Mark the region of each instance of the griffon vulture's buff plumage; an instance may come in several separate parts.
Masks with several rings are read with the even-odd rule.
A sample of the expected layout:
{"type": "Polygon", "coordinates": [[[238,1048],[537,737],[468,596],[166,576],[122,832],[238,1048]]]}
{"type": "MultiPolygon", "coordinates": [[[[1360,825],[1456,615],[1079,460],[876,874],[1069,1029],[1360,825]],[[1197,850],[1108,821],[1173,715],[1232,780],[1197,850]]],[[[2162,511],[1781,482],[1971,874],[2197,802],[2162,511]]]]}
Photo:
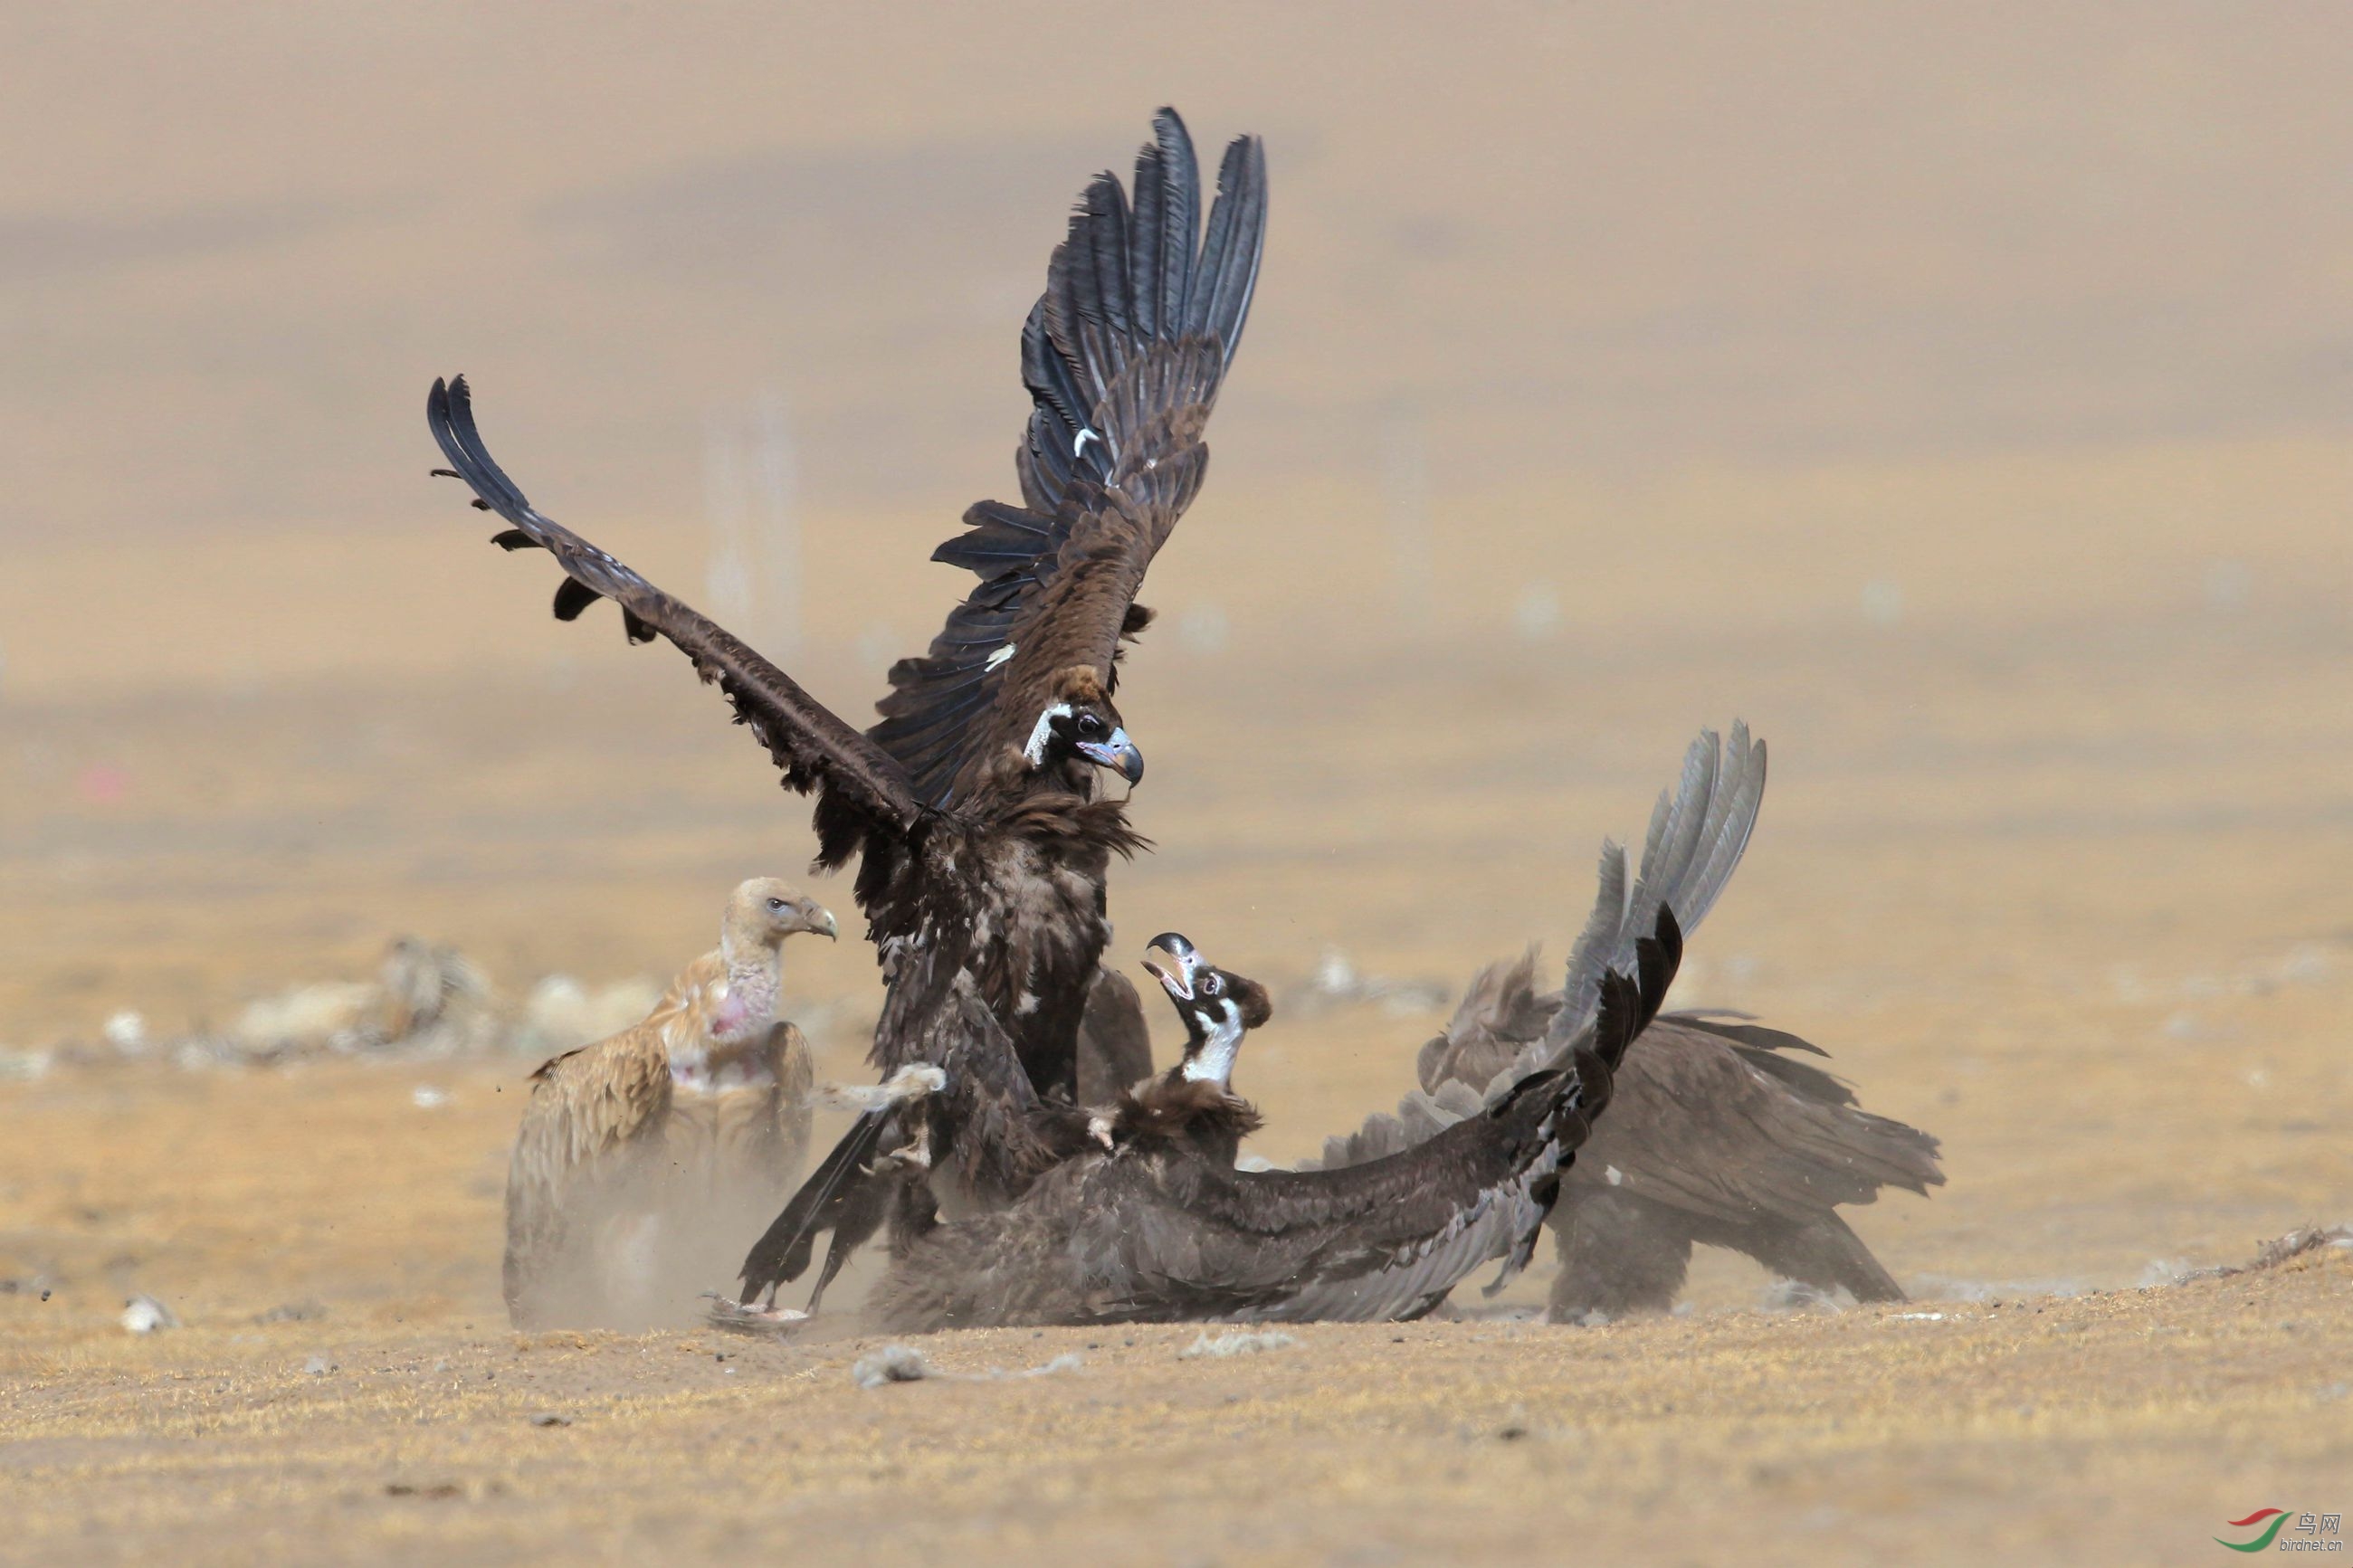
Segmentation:
{"type": "Polygon", "coordinates": [[[719,947],[688,964],[644,1021],[603,1041],[553,1058],[538,1069],[512,1155],[507,1191],[506,1300],[517,1326],[645,1326],[691,1321],[701,1290],[726,1282],[744,1247],[788,1191],[804,1156],[810,1121],[811,1056],[799,1029],[783,1018],[781,943],[793,933],[839,934],[833,914],[783,882],[764,878],[743,882],[729,900],[719,947]]]}
{"type": "MultiPolygon", "coordinates": [[[[1935,1137],[1861,1109],[1848,1086],[1791,1053],[1824,1054],[1799,1037],[1736,1018],[1671,1013],[1653,1023],[1617,1080],[1617,1101],[1566,1179],[1551,1220],[1562,1265],[1549,1301],[1555,1321],[1668,1310],[1681,1290],[1694,1242],[1738,1249],[1776,1273],[1827,1291],[1843,1287],[1860,1300],[1903,1300],[1904,1291],[1836,1211],[1839,1205],[1871,1203],[1883,1185],[1921,1192],[1943,1182],[1935,1137]]],[[[1690,748],[1677,796],[1660,798],[1630,896],[1622,848],[1606,844],[1601,868],[1609,896],[1571,952],[1563,990],[1538,994],[1534,951],[1481,972],[1444,1032],[1423,1047],[1418,1064],[1422,1090],[1351,1137],[1329,1142],[1322,1164],[1337,1168],[1408,1146],[1470,1110],[1577,1026],[1592,1006],[1596,982],[1662,900],[1692,930],[1709,911],[1740,857],[1756,820],[1766,774],[1766,747],[1736,724],[1726,747],[1704,731],[1690,748]]]]}
{"type": "Polygon", "coordinates": [[[1144,847],[1119,799],[1097,794],[1099,769],[1139,781],[1144,763],[1114,706],[1120,646],[1150,618],[1134,601],[1147,569],[1204,481],[1207,424],[1240,340],[1257,279],[1267,205],[1263,153],[1253,137],[1229,143],[1206,214],[1193,143],[1176,114],[1164,110],[1135,166],[1133,197],[1107,173],[1088,186],[1021,334],[1021,374],[1032,407],[1016,459],[1019,501],[979,501],[934,556],[979,578],[924,654],[894,666],[878,724],[861,734],[742,641],[533,506],[486,450],[463,379],[432,387],[427,422],[454,474],[509,525],[498,543],[549,551],[565,573],[554,608],[567,621],[601,598],[615,601],[630,640],[668,639],[719,687],[795,791],[813,794],[821,866],[860,860],[855,890],[883,965],[886,994],[870,1058],[885,1076],[921,1063],[944,1071],[944,1091],[862,1117],[805,1200],[797,1199],[744,1264],[749,1286],[771,1288],[805,1268],[815,1235],[832,1228],[839,1253],[896,1205],[902,1228],[917,1225],[929,1200],[903,1183],[878,1202],[873,1155],[911,1149],[927,1156],[929,1187],[976,1202],[1002,1201],[1057,1153],[1027,1132],[1043,1100],[1075,1095],[1080,1022],[1109,932],[1105,885],[1110,860],[1144,847]]]}

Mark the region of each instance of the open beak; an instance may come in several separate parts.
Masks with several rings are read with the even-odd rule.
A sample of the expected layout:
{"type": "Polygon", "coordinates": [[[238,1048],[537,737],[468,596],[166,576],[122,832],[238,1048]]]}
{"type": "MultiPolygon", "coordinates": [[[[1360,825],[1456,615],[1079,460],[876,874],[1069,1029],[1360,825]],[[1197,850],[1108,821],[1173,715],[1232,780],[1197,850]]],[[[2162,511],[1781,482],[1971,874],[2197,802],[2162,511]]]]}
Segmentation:
{"type": "Polygon", "coordinates": [[[1165,933],[1153,939],[1146,948],[1142,965],[1152,973],[1170,997],[1180,1002],[1191,1001],[1195,997],[1194,976],[1205,963],[1190,942],[1179,933],[1165,933]]]}
{"type": "Polygon", "coordinates": [[[1124,727],[1114,730],[1104,742],[1080,742],[1075,748],[1095,764],[1117,771],[1131,786],[1140,782],[1144,773],[1144,761],[1140,752],[1127,736],[1124,727]]]}

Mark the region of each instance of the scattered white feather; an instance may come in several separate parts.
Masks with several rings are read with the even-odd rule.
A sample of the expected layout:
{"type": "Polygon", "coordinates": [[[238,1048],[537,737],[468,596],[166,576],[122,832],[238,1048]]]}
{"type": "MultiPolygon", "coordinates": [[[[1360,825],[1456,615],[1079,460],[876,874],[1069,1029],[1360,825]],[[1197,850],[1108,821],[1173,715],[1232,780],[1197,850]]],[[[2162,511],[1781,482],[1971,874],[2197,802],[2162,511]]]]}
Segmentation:
{"type": "Polygon", "coordinates": [[[146,1294],[137,1294],[128,1300],[119,1321],[125,1331],[135,1335],[148,1335],[164,1330],[181,1327],[180,1321],[169,1307],[157,1299],[146,1294]]]}
{"type": "Polygon", "coordinates": [[[413,1089],[411,1096],[412,1103],[417,1108],[423,1110],[436,1109],[448,1103],[450,1096],[445,1091],[430,1085],[418,1085],[413,1089]]]}
{"type": "Polygon", "coordinates": [[[954,1373],[934,1368],[917,1349],[896,1343],[855,1362],[851,1370],[852,1380],[861,1388],[872,1390],[898,1383],[930,1380],[969,1383],[988,1382],[1057,1374],[1082,1370],[1084,1359],[1075,1353],[1063,1353],[1039,1366],[1015,1370],[991,1369],[976,1373],[954,1373]]]}
{"type": "Polygon", "coordinates": [[[818,1108],[863,1113],[922,1097],[944,1088],[944,1075],[936,1068],[921,1067],[902,1069],[889,1081],[875,1085],[848,1085],[831,1082],[818,1085],[811,1099],[818,1108]]]}
{"type": "Polygon", "coordinates": [[[907,1345],[890,1345],[874,1353],[859,1359],[851,1368],[852,1379],[860,1388],[875,1389],[895,1383],[921,1381],[933,1375],[932,1369],[921,1352],[907,1345]]]}
{"type": "Polygon", "coordinates": [[[122,1009],[112,1014],[105,1020],[101,1031],[104,1038],[118,1050],[127,1054],[136,1054],[144,1050],[148,1042],[146,1025],[142,1016],[135,1010],[122,1009]]]}
{"type": "Polygon", "coordinates": [[[1221,1358],[1260,1353],[1293,1347],[1300,1342],[1294,1335],[1280,1331],[1246,1331],[1227,1332],[1212,1337],[1203,1331],[1191,1345],[1178,1352],[1180,1359],[1221,1358]]]}

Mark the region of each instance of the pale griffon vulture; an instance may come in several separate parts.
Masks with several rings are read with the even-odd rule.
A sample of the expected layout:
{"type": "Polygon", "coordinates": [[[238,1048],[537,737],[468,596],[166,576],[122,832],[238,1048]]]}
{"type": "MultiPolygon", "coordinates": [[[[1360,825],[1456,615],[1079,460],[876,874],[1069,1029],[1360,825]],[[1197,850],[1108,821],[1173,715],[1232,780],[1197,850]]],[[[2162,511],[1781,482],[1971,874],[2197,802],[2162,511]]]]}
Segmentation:
{"type": "Polygon", "coordinates": [[[741,884],[728,904],[719,947],[691,963],[642,1022],[598,1043],[554,1058],[540,1068],[510,1163],[503,1289],[516,1326],[641,1326],[692,1321],[703,1288],[723,1282],[796,1180],[808,1137],[812,1066],[807,1040],[783,1013],[781,943],[797,931],[839,935],[834,915],[781,880],[759,878],[741,884]]]}

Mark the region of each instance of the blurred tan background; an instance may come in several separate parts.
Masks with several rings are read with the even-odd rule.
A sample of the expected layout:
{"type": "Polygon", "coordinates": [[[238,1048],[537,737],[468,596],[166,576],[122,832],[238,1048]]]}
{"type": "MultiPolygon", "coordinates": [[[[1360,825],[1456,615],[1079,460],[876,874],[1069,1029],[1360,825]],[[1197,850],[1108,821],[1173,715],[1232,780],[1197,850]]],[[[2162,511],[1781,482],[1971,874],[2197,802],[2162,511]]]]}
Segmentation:
{"type": "MultiPolygon", "coordinates": [[[[922,560],[970,500],[1010,491],[1018,321],[1085,175],[1128,163],[1156,103],[1181,106],[1208,157],[1241,129],[1270,139],[1272,236],[1250,332],[1214,429],[1215,476],[1148,587],[1165,619],[1135,659],[1126,705],[1153,765],[1138,816],[1165,847],[1116,884],[1124,933],[1182,926],[1242,969],[1301,978],[1335,945],[1366,972],[1461,983],[1475,962],[1575,930],[1599,837],[1636,832],[1694,729],[1745,715],[1775,746],[1776,784],[1748,870],[1698,945],[1686,999],[1756,1005],[1829,1043],[1873,1103],[1948,1132],[1956,1174],[2039,1184],[2066,1162],[2137,1171],[2137,1138],[2043,1137],[2026,1110],[2079,1127],[2122,1075],[2211,1058],[2258,1126],[2278,1079],[2347,1097],[2342,1067],[2262,1007],[2344,1001],[2353,836],[2346,370],[2353,357],[2353,26],[2331,5],[1208,7],[417,6],[16,7],[1,103],[0,488],[0,1045],[85,1037],[126,1006],[168,1037],[296,979],[364,973],[394,931],[454,942],[512,989],[543,973],[663,973],[701,947],[735,878],[806,862],[806,814],[668,649],[627,650],[608,615],[554,625],[546,564],[498,554],[435,463],[420,405],[435,374],[472,374],[491,443],[539,503],[691,598],[733,595],[825,699],[862,718],[891,658],[921,647],[964,579],[922,560]],[[798,590],[728,574],[727,552],[777,516],[797,531],[798,590]]],[[[1278,1153],[1394,1095],[1430,1016],[1368,1012],[1265,1039],[1278,1153]]],[[[858,943],[795,957],[800,994],[839,1011],[828,1065],[852,1072],[871,967],[858,943]]],[[[2094,1273],[2242,1232],[2236,1214],[2145,1241],[2120,1222],[2094,1273]]]]}
{"type": "MultiPolygon", "coordinates": [[[[2352,17],[2340,4],[2220,5],[0,5],[0,1500],[50,1560],[406,1561],[674,1560],[777,1540],[851,1555],[1350,1562],[1459,1550],[1557,1557],[1568,1497],[1581,1556],[1945,1561],[2176,1560],[2259,1503],[2342,1507],[2345,1258],[2174,1289],[2181,1271],[2353,1208],[2353,530],[2352,17]],[[859,1394],[838,1350],[508,1337],[496,1292],[500,1188],[527,1057],[179,1065],[259,998],[368,977],[396,933],[454,945],[512,1005],[543,976],[662,977],[708,944],[733,882],[807,863],[807,811],[670,649],[628,649],[608,608],[555,625],[548,563],[492,551],[423,428],[432,377],[468,372],[491,445],[541,506],[754,636],[855,721],[967,581],[923,559],[972,500],[1011,492],[1019,321],[1086,176],[1127,165],[1160,103],[1181,107],[1207,159],[1241,130],[1269,138],[1271,235],[1249,336],[1215,421],[1210,483],[1155,571],[1123,705],[1151,766],[1134,814],[1162,848],[1114,879],[1119,963],[1174,926],[1283,1001],[1240,1068],[1280,1160],[1395,1099],[1443,1005],[1316,993],[1337,972],[1457,990],[1478,963],[1577,929],[1600,836],[1634,834],[1696,729],[1745,716],[1772,745],[1773,784],[1746,868],[1693,946],[1677,1000],[1745,1007],[1823,1043],[1871,1107],[1942,1136],[1950,1186],[1849,1214],[1919,1308],[1792,1319],[1747,1263],[1704,1258],[1687,1320],[1571,1331],[1469,1324],[1314,1332],[1273,1369],[1176,1360],[1183,1337],[961,1336],[934,1348],[965,1368],[1087,1357],[1078,1377],[859,1394]],[[159,1295],[187,1326],[143,1339],[116,1326],[128,1293],[159,1295]]],[[[787,987],[829,1074],[855,1075],[878,994],[868,948],[792,946],[787,987]]]]}

